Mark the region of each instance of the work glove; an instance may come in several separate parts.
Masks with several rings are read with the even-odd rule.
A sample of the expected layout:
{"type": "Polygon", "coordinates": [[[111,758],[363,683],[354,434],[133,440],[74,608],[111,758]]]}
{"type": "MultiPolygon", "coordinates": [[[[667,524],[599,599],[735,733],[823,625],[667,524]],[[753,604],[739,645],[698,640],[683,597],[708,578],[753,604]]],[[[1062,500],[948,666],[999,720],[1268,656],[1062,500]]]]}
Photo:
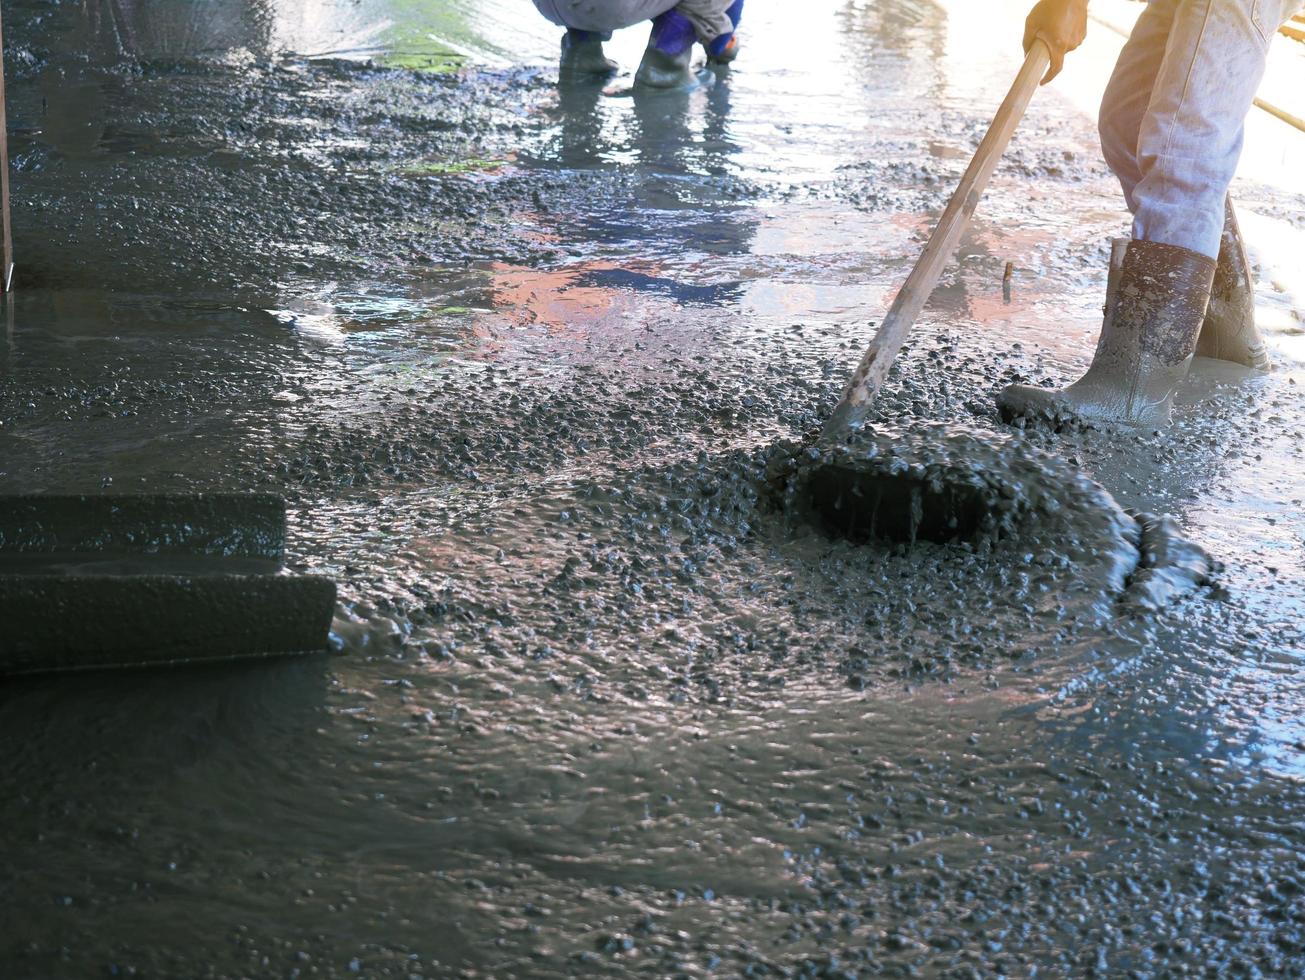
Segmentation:
{"type": "Polygon", "coordinates": [[[1065,54],[1078,48],[1086,37],[1088,0],[1041,0],[1033,8],[1026,19],[1023,41],[1023,48],[1027,54],[1036,38],[1047,44],[1051,57],[1050,66],[1041,84],[1047,84],[1061,72],[1065,54]]]}

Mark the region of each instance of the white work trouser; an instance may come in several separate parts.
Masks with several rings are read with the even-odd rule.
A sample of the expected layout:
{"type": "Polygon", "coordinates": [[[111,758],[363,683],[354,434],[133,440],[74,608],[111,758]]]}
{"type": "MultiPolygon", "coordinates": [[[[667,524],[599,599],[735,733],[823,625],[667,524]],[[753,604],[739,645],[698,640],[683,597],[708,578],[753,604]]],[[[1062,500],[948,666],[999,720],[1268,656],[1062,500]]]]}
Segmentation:
{"type": "Polygon", "coordinates": [[[1302,0],[1152,0],[1139,18],[1113,72],[1100,108],[1099,127],[1104,158],[1121,182],[1128,207],[1134,216],[1133,238],[1180,246],[1213,258],[1218,254],[1226,194],[1241,154],[1245,121],[1263,75],[1268,48],[1280,25],[1302,6],[1302,0]]]}

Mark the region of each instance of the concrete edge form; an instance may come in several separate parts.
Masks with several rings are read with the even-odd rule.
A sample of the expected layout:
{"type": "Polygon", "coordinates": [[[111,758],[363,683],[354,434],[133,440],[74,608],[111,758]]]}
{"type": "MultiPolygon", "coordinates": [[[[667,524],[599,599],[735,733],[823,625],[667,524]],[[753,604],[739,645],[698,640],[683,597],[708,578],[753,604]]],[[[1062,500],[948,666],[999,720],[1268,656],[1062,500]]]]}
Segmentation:
{"type": "Polygon", "coordinates": [[[56,577],[0,576],[0,674],[9,674],[230,659],[326,650],[337,590],[333,581],[321,576],[256,575],[186,577],[161,576],[96,576],[56,577]]]}
{"type": "Polygon", "coordinates": [[[284,554],[286,535],[285,502],[272,494],[211,494],[63,495],[0,496],[0,552],[57,553],[180,554],[219,557],[267,559],[280,562],[284,554]]]}

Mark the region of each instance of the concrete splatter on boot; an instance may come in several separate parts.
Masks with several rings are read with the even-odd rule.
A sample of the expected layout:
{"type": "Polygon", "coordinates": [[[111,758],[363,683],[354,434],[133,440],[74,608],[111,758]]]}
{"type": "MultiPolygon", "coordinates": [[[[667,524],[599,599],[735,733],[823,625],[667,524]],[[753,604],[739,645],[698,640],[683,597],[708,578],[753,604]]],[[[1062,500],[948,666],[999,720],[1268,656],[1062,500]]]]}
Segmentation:
{"type": "Polygon", "coordinates": [[[1197,355],[1235,362],[1257,370],[1267,370],[1271,365],[1266,344],[1255,323],[1254,279],[1231,198],[1226,199],[1225,221],[1209,305],[1198,342],[1197,355]]]}
{"type": "Polygon", "coordinates": [[[1207,308],[1216,261],[1181,247],[1152,242],[1122,240],[1113,244],[1111,277],[1102,330],[1093,361],[1082,379],[1059,391],[1014,384],[999,395],[998,404],[1004,419],[1074,419],[1086,423],[1101,422],[1159,428],[1169,422],[1174,392],[1188,373],[1207,308]]]}
{"type": "Polygon", "coordinates": [[[575,81],[608,77],[618,70],[618,64],[604,55],[602,44],[611,36],[569,28],[561,40],[561,53],[559,67],[559,78],[563,81],[575,81]]]}
{"type": "Polygon", "coordinates": [[[648,45],[634,80],[636,86],[664,89],[688,87],[697,83],[691,68],[691,58],[696,36],[692,23],[682,14],[673,8],[654,18],[648,45]]]}

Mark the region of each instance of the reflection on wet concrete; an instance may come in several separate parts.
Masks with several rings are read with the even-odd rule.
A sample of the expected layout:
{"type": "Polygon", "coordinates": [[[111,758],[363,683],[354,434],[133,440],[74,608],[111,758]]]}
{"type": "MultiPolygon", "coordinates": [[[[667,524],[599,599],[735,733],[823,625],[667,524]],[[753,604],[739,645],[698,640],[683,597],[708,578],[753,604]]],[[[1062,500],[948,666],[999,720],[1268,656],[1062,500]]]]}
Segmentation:
{"type": "Polygon", "coordinates": [[[78,46],[69,52],[89,51],[107,58],[149,59],[164,58],[186,59],[220,55],[239,49],[267,51],[273,36],[274,21],[267,4],[252,0],[212,3],[180,2],[158,5],[132,0],[81,0],[78,29],[72,38],[78,46]]]}
{"type": "Polygon", "coordinates": [[[693,285],[680,283],[675,280],[622,269],[594,269],[581,276],[578,281],[582,285],[591,285],[601,289],[621,289],[664,293],[683,303],[699,303],[713,305],[722,305],[737,296],[740,287],[738,282],[716,285],[693,285]]]}
{"type": "MultiPolygon", "coordinates": [[[[1122,616],[1098,564],[1019,544],[849,544],[770,508],[760,486],[775,445],[803,439],[829,410],[1006,83],[1020,12],[1014,6],[896,1],[748,11],[745,57],[711,86],[661,99],[552,85],[556,30],[502,3],[117,3],[9,7],[21,289],[0,352],[0,489],[16,491],[273,489],[292,498],[293,565],[340,581],[333,656],[245,669],[20,681],[2,691],[4,822],[13,837],[0,957],[5,976],[252,976],[1000,974],[1291,973],[1300,962],[1301,651],[1296,367],[1256,380],[1200,364],[1172,434],[1015,433],[1136,510],[1169,513],[1224,564],[1213,585],[1166,611],[1122,616]]],[[[991,393],[1011,379],[1068,372],[1089,353],[1099,316],[1103,243],[1121,224],[1115,188],[1095,156],[1092,121],[1052,90],[1042,94],[884,396],[880,426],[996,429],[991,393]],[[1006,261],[1016,266],[1010,305],[1000,291],[1006,261]]],[[[1067,529],[1103,520],[1103,507],[1079,500],[1055,517],[1067,529]]],[[[629,73],[645,38],[632,28],[610,46],[629,73]]],[[[1299,210],[1299,195],[1253,185],[1262,207],[1299,210]]],[[[1266,279],[1260,299],[1291,323],[1291,302],[1266,279]]]]}
{"type": "Polygon", "coordinates": [[[511,6],[496,0],[471,4],[462,0],[439,4],[404,3],[391,0],[173,0],[164,4],[146,0],[77,0],[67,22],[64,50],[75,58],[87,54],[104,61],[143,61],[243,57],[264,58],[288,53],[309,58],[376,57],[405,67],[444,70],[469,58],[495,58],[496,47],[478,29],[481,20],[500,21],[497,40],[503,42],[515,36],[510,26],[502,23],[511,6]]]}

